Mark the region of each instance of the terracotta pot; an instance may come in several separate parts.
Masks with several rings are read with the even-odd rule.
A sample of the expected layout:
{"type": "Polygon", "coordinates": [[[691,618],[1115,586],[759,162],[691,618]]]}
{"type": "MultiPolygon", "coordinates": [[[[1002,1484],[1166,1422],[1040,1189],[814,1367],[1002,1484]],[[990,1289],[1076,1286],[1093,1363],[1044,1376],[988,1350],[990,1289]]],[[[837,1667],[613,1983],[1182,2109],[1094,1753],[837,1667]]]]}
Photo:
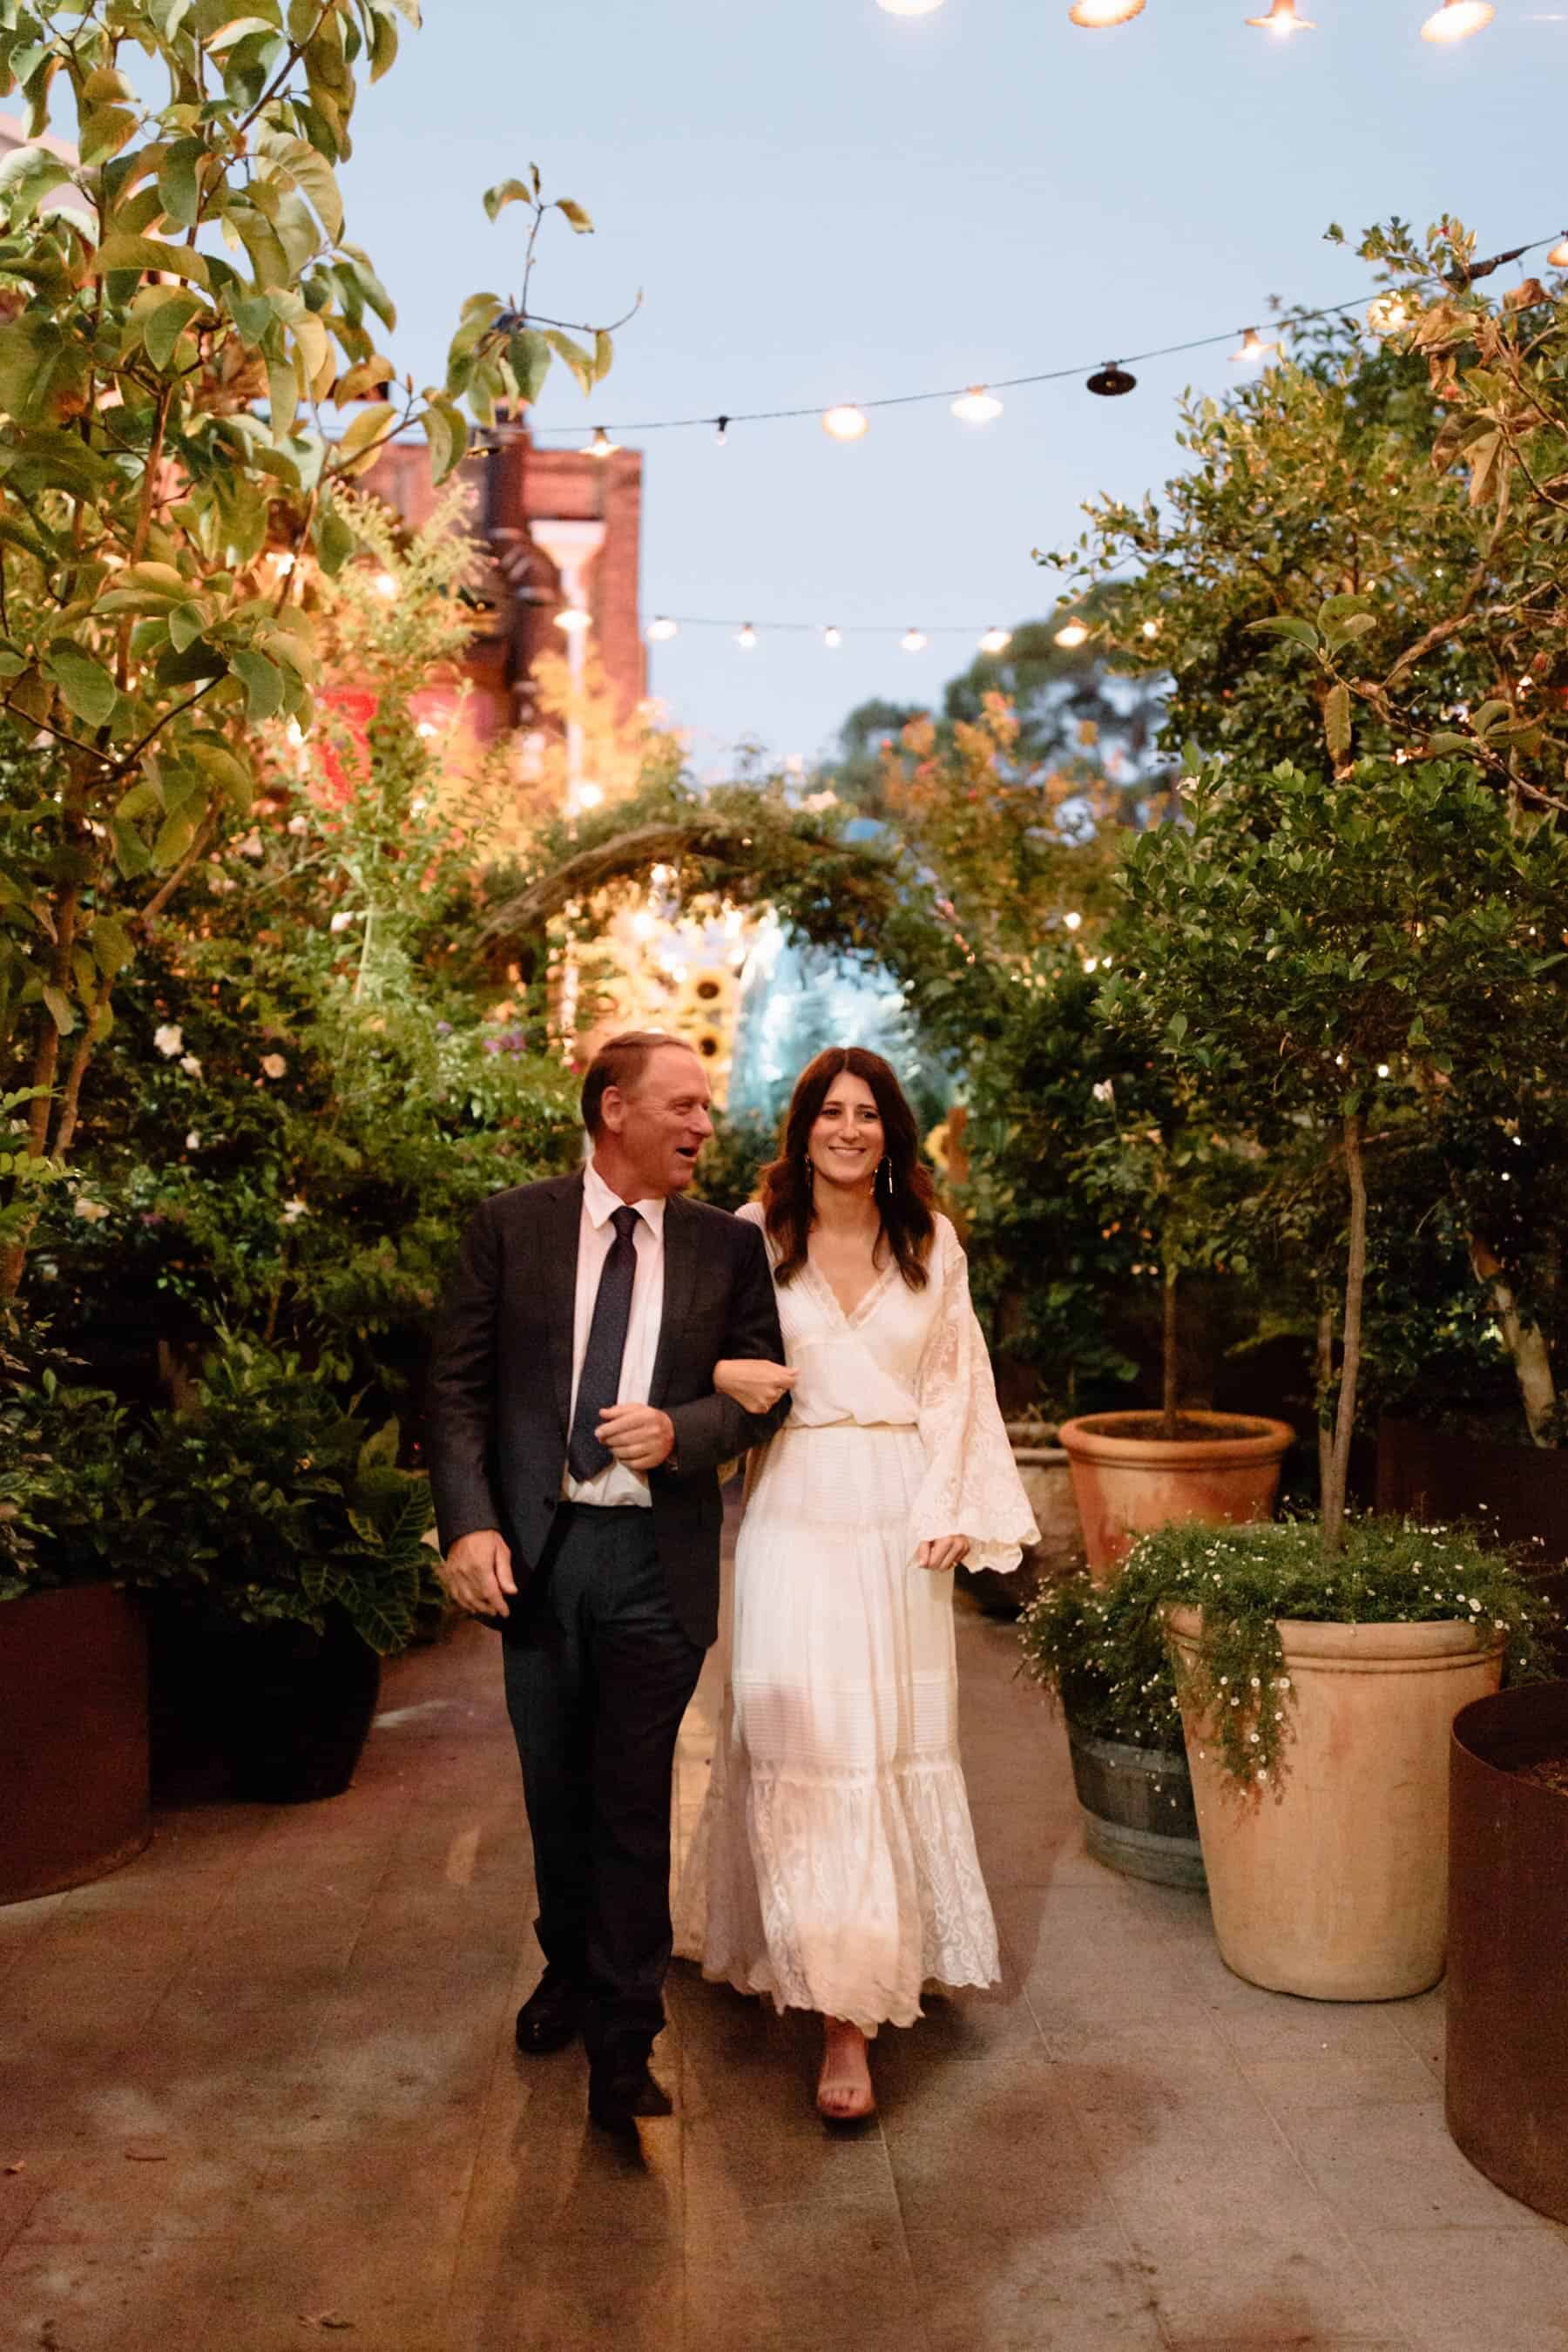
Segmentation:
{"type": "MultiPolygon", "coordinates": [[[[1447,1908],[1448,1744],[1457,1710],[1499,1687],[1502,1648],[1479,1649],[1469,1622],[1325,1624],[1280,1620],[1279,1628],[1292,1704],[1284,1764],[1272,1787],[1242,1786],[1223,1768],[1209,1723],[1183,1720],[1216,1937],[1226,1966],[1263,1988],[1323,2000],[1363,2001],[1405,1998],[1428,1989],[1443,1974],[1447,1908]]],[[[1183,1607],[1170,1612],[1171,1637],[1187,1662],[1194,1655],[1199,1613],[1183,1607]]]]}
{"type": "Polygon", "coordinates": [[[146,1643],[140,1617],[125,1595],[107,1584],[38,1592],[0,1606],[0,1903],[18,1902],[67,1889],[107,1874],[142,1850],[151,1835],[146,1643]]]}
{"type": "Polygon", "coordinates": [[[1223,1524],[1269,1518],[1278,1492],[1282,1457],[1294,1439],[1294,1431],[1284,1422],[1260,1417],[1184,1411],[1183,1421],[1213,1429],[1215,1435],[1166,1440],[1129,1432],[1147,1429],[1153,1416],[1145,1412],[1108,1412],[1069,1421],[1058,1431],[1058,1441],[1070,1458],[1074,1490],[1090,1573],[1101,1581],[1116,1569],[1137,1534],[1182,1519],[1223,1524]]]}
{"type": "Polygon", "coordinates": [[[1568,1754],[1568,1681],[1512,1688],[1467,1707],[1454,1721],[1451,1750],[1450,1923],[1446,2084],[1447,2129],[1469,2160],[1509,2194],[1568,2225],[1568,1794],[1521,1778],[1518,1768],[1568,1754]]]}

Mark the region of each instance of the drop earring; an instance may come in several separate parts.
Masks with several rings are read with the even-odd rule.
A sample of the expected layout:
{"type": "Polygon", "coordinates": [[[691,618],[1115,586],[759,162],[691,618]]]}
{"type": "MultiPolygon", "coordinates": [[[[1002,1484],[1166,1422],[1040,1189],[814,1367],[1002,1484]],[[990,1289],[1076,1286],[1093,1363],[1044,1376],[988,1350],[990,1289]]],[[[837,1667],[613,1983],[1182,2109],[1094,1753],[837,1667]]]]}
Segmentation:
{"type": "Polygon", "coordinates": [[[885,1154],[878,1168],[873,1190],[883,1190],[890,1202],[893,1192],[893,1184],[890,1157],[885,1154]]]}

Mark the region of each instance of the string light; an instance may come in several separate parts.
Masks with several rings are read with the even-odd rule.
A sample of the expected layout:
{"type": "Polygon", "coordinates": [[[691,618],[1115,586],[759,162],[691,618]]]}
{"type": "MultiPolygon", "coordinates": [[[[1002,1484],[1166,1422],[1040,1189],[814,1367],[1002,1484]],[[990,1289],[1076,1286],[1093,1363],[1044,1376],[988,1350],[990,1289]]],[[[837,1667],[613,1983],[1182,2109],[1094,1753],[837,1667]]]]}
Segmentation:
{"type": "Polygon", "coordinates": [[[1142,623],[1142,634],[1145,639],[1155,639],[1160,634],[1161,624],[1157,619],[1150,618],[1142,623]]]}
{"type": "Polygon", "coordinates": [[[611,438],[602,425],[595,428],[588,446],[588,454],[599,460],[606,459],[619,449],[621,445],[611,438]]]}
{"type": "Polygon", "coordinates": [[[1404,298],[1395,293],[1376,298],[1368,307],[1365,315],[1366,325],[1371,331],[1381,337],[1387,337],[1398,331],[1409,322],[1409,314],[1404,298]]]}
{"type": "Polygon", "coordinates": [[[755,649],[759,642],[757,633],[751,623],[747,621],[737,634],[735,643],[742,649],[749,651],[755,649]]]}
{"type": "Polygon", "coordinates": [[[1492,22],[1496,13],[1491,0],[1442,0],[1442,5],[1421,26],[1421,37],[1427,42],[1451,44],[1477,34],[1492,22]]]}
{"type": "Polygon", "coordinates": [[[988,423],[1003,413],[1003,403],[982,385],[972,385],[951,404],[951,414],[967,424],[977,425],[988,423]]]}
{"type": "Polygon", "coordinates": [[[727,415],[720,415],[715,421],[715,436],[718,446],[726,446],[729,423],[731,421],[727,415]]]}
{"type": "Polygon", "coordinates": [[[679,623],[668,616],[657,616],[647,624],[646,635],[649,642],[664,642],[674,638],[679,633],[679,623]]]}
{"type": "Polygon", "coordinates": [[[604,787],[595,782],[587,781],[578,783],[574,797],[579,807],[585,810],[591,810],[603,804],[605,797],[604,787]]]}
{"type": "Polygon", "coordinates": [[[822,632],[824,646],[829,650],[837,650],[843,645],[842,632],[837,625],[827,625],[822,632]]]}
{"type": "Polygon", "coordinates": [[[1301,30],[1317,29],[1314,21],[1299,16],[1296,12],[1296,0],[1272,0],[1267,16],[1248,16],[1246,21],[1249,26],[1265,29],[1279,37],[1286,38],[1301,30]]]}
{"type": "Polygon", "coordinates": [[[1259,335],[1256,327],[1249,327],[1243,331],[1241,343],[1230,356],[1232,364],[1261,365],[1279,348],[1277,344],[1266,342],[1259,335]]]}
{"type": "Polygon", "coordinates": [[[834,439],[847,442],[857,440],[868,432],[868,421],[862,409],[851,404],[842,404],[830,408],[822,415],[823,429],[834,439]]]}
{"type": "Polygon", "coordinates": [[[1070,931],[1076,932],[1080,927],[1083,919],[1081,913],[1075,910],[1064,914],[1063,920],[1066,928],[1070,931]]]}
{"type": "Polygon", "coordinates": [[[1546,256],[1547,265],[1556,268],[1568,268],[1568,234],[1565,234],[1563,239],[1553,246],[1546,256]]]}
{"type": "Polygon", "coordinates": [[[994,627],[985,631],[979,640],[979,649],[988,655],[996,656],[1005,651],[1011,641],[1012,632],[999,627],[994,627]]]}
{"type": "Polygon", "coordinates": [[[1075,617],[1071,619],[1054,634],[1054,641],[1058,646],[1069,650],[1075,649],[1086,642],[1089,635],[1089,627],[1079,619],[1075,617]]]}
{"type": "Polygon", "coordinates": [[[917,627],[910,627],[900,638],[901,648],[908,653],[913,654],[925,650],[930,642],[928,636],[917,627]]]}
{"type": "Polygon", "coordinates": [[[1109,362],[1087,379],[1087,389],[1092,394],[1104,397],[1116,397],[1124,395],[1136,388],[1136,378],[1115,362],[1109,362]]]}
{"type": "Polygon", "coordinates": [[[918,16],[933,12],[942,5],[942,0],[877,0],[883,12],[898,16],[918,16]]]}
{"type": "Polygon", "coordinates": [[[1096,29],[1114,26],[1131,20],[1142,12],[1147,0],[1075,0],[1068,11],[1069,20],[1081,27],[1096,29]]]}
{"type": "Polygon", "coordinates": [[[374,583],[376,593],[386,601],[395,601],[399,593],[398,582],[391,572],[384,570],[376,575],[374,583]]]}
{"type": "Polygon", "coordinates": [[[592,615],[584,609],[578,606],[568,606],[555,615],[555,625],[568,635],[581,634],[592,626],[592,615]]]}

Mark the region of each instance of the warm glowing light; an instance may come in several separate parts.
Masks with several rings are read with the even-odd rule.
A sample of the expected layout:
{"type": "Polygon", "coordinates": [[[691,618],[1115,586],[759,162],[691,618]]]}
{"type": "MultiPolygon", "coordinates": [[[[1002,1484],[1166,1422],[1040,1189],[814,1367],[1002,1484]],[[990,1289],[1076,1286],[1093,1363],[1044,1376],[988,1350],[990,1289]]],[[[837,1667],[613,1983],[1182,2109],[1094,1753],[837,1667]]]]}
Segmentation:
{"type": "Polygon", "coordinates": [[[986,631],[979,641],[979,649],[990,655],[998,655],[1005,651],[1010,643],[1012,633],[1007,629],[993,628],[986,631]]]}
{"type": "Polygon", "coordinates": [[[617,451],[621,445],[612,440],[604,427],[600,426],[595,428],[588,447],[588,454],[598,459],[605,459],[617,451]]]}
{"type": "Polygon", "coordinates": [[[1094,29],[1112,26],[1130,21],[1142,11],[1146,0],[1075,0],[1068,11],[1069,20],[1082,27],[1094,29]]]}
{"type": "Polygon", "coordinates": [[[1074,617],[1055,633],[1054,641],[1058,646],[1068,649],[1074,649],[1085,643],[1089,635],[1089,628],[1080,620],[1074,617]]]}
{"type": "Polygon", "coordinates": [[[1157,619],[1150,618],[1142,623],[1142,634],[1145,639],[1154,639],[1160,635],[1161,624],[1157,619]]]}
{"type": "Polygon", "coordinates": [[[1278,344],[1264,341],[1254,326],[1244,331],[1240,345],[1230,356],[1233,364],[1254,365],[1263,364],[1278,349],[1278,344]]]}
{"type": "Polygon", "coordinates": [[[929,642],[927,635],[918,628],[910,627],[900,638],[901,648],[909,653],[917,653],[925,649],[929,642]]]}
{"type": "Polygon", "coordinates": [[[823,645],[827,649],[838,649],[842,644],[842,632],[837,625],[829,625],[823,629],[823,645]]]}
{"type": "Polygon", "coordinates": [[[824,429],[830,436],[841,441],[854,441],[863,436],[868,431],[868,421],[862,410],[850,403],[830,407],[824,415],[822,421],[824,429]]]}
{"type": "Polygon", "coordinates": [[[1546,257],[1547,265],[1556,268],[1568,268],[1568,234],[1552,247],[1546,257]]]}
{"type": "Polygon", "coordinates": [[[419,739],[427,740],[435,738],[438,731],[435,723],[426,719],[418,722],[416,731],[419,739]]]}
{"type": "Polygon", "coordinates": [[[673,619],[667,616],[657,616],[647,624],[646,634],[650,642],[663,642],[674,638],[679,633],[679,624],[673,619]]]}
{"type": "Polygon", "coordinates": [[[592,616],[585,609],[575,606],[568,606],[555,615],[555,625],[568,635],[581,634],[592,626],[592,616]]]}
{"type": "Polygon", "coordinates": [[[1316,28],[1313,21],[1298,16],[1296,12],[1296,0],[1271,0],[1268,16],[1250,16],[1246,20],[1248,25],[1265,29],[1279,37],[1287,37],[1301,30],[1316,28]]]}
{"type": "Polygon", "coordinates": [[[1377,1067],[1377,1075],[1380,1079],[1387,1079],[1391,1074],[1391,1066],[1386,1064],[1379,1064],[1377,1067]]]}
{"type": "Polygon", "coordinates": [[[878,0],[878,4],[885,12],[899,16],[917,16],[934,12],[942,4],[942,0],[878,0]]]}
{"type": "Polygon", "coordinates": [[[1374,299],[1366,310],[1365,320],[1369,331],[1382,337],[1392,336],[1410,322],[1410,312],[1404,297],[1397,294],[1388,294],[1374,299]]]}
{"type": "Polygon", "coordinates": [[[984,386],[973,385],[951,404],[952,414],[962,421],[975,425],[986,424],[1003,412],[1003,403],[984,386]]]}
{"type": "Polygon", "coordinates": [[[748,621],[737,634],[735,641],[740,647],[748,651],[755,649],[759,642],[757,633],[752,625],[748,621]]]}
{"type": "Polygon", "coordinates": [[[383,570],[376,576],[373,584],[377,593],[388,602],[395,599],[399,593],[398,582],[391,572],[383,570]]]}
{"type": "Polygon", "coordinates": [[[1421,26],[1421,38],[1433,43],[1452,43],[1468,37],[1485,28],[1494,19],[1495,8],[1491,0],[1442,0],[1442,5],[1421,26]]]}
{"type": "Polygon", "coordinates": [[[1066,928],[1070,931],[1077,931],[1080,927],[1083,919],[1080,912],[1074,910],[1067,913],[1063,919],[1066,928]]]}
{"type": "Polygon", "coordinates": [[[576,802],[581,808],[590,810],[601,806],[605,798],[604,787],[595,782],[588,781],[579,783],[576,789],[576,802]]]}

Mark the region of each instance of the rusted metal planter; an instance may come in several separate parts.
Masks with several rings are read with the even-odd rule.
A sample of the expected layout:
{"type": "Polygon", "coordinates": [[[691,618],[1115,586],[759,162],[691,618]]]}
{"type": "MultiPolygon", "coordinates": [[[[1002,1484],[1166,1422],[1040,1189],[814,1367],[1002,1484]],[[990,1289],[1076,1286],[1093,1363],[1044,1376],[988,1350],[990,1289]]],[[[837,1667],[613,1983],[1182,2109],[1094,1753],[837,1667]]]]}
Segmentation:
{"type": "Polygon", "coordinates": [[[105,1584],[40,1592],[0,1604],[0,1904],[14,1903],[64,1890],[106,1874],[140,1853],[150,1838],[147,1645],[141,1618],[124,1594],[105,1584]]]}
{"type": "Polygon", "coordinates": [[[1568,1794],[1520,1779],[1516,1767],[1568,1751],[1568,1681],[1515,1688],[1470,1704],[1456,1717],[1451,1745],[1447,2118],[1451,2136],[1472,2163],[1510,2196],[1561,2222],[1568,2223],[1568,1794]]]}

